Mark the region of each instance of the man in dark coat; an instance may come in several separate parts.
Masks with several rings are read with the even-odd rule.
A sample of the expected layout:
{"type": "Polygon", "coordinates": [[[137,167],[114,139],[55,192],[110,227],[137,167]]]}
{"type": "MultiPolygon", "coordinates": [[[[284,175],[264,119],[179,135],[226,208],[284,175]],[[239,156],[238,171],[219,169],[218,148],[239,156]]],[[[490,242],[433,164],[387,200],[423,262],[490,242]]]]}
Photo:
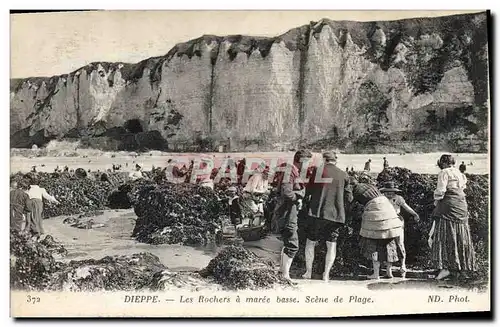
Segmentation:
{"type": "Polygon", "coordinates": [[[306,200],[309,206],[308,215],[308,221],[306,231],[307,238],[305,250],[306,271],[302,278],[311,279],[315,245],[319,241],[326,241],[327,250],[323,280],[328,282],[330,272],[336,257],[337,245],[337,240],[346,220],[344,203],[352,201],[352,194],[349,185],[349,177],[344,171],[336,167],[337,157],[335,153],[331,152],[323,153],[324,165],[319,168],[314,180],[308,184],[306,192],[306,200]]]}
{"type": "Polygon", "coordinates": [[[23,229],[24,214],[30,210],[29,205],[29,196],[26,192],[28,186],[23,183],[18,184],[15,180],[11,180],[10,203],[10,225],[12,229],[19,231],[23,229]]]}
{"type": "Polygon", "coordinates": [[[284,244],[281,255],[281,272],[286,279],[290,280],[289,271],[293,260],[299,249],[298,228],[298,212],[300,211],[305,193],[305,186],[300,179],[300,173],[302,169],[307,169],[303,165],[305,161],[312,157],[312,153],[307,150],[300,150],[295,153],[292,166],[288,163],[283,163],[280,167],[280,171],[276,173],[277,188],[278,197],[274,213],[275,217],[274,220],[278,222],[278,228],[281,233],[284,244]]]}

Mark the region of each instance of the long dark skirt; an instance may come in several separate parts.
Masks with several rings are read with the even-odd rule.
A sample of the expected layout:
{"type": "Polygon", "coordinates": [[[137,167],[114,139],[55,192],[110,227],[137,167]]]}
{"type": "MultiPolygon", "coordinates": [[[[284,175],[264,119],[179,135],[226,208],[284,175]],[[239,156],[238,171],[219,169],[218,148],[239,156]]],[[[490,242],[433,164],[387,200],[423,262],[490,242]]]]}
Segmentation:
{"type": "Polygon", "coordinates": [[[42,200],[38,199],[30,199],[27,205],[30,211],[27,215],[26,227],[26,231],[31,233],[33,235],[39,235],[44,233],[42,222],[43,204],[42,200]]]}
{"type": "Polygon", "coordinates": [[[473,245],[468,222],[468,208],[465,195],[462,191],[456,190],[447,190],[443,199],[439,201],[433,213],[435,221],[435,230],[433,236],[433,242],[431,252],[431,257],[437,269],[446,269],[460,271],[462,270],[471,271],[475,270],[475,257],[473,245]]]}
{"type": "Polygon", "coordinates": [[[360,237],[360,245],[361,251],[363,256],[369,260],[373,260],[373,254],[376,253],[377,255],[377,261],[393,263],[399,261],[398,254],[398,247],[395,238],[385,239],[373,239],[362,237],[360,237]]]}
{"type": "Polygon", "coordinates": [[[457,271],[475,271],[475,255],[471,236],[468,222],[454,222],[447,219],[440,218],[436,218],[435,229],[433,236],[433,242],[431,250],[431,257],[437,269],[445,269],[457,271]]]}

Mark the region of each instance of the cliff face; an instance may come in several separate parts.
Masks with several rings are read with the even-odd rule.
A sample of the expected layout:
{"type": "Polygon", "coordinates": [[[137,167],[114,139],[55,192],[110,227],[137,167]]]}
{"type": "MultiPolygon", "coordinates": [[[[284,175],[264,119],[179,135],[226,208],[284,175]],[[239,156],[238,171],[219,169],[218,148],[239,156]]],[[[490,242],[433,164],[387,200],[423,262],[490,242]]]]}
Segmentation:
{"type": "Polygon", "coordinates": [[[201,147],[207,149],[221,144],[230,145],[232,150],[276,149],[280,146],[336,147],[354,149],[382,143],[434,138],[454,140],[461,135],[486,142],[488,109],[488,58],[487,13],[379,22],[322,21],[299,27],[275,38],[259,38],[242,36],[205,36],[177,45],[166,56],[147,59],[137,64],[111,63],[92,63],[69,74],[47,78],[30,78],[11,81],[11,147],[39,146],[55,138],[80,138],[95,146],[115,147],[119,149],[156,148],[183,149],[201,147]],[[115,143],[97,142],[98,139],[114,139],[115,143]]]}

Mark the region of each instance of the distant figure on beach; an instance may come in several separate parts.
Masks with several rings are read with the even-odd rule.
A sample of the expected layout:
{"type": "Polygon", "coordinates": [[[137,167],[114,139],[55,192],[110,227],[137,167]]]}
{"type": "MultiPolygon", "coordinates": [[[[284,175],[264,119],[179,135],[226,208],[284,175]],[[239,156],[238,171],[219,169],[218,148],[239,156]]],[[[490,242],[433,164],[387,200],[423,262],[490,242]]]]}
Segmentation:
{"type": "Polygon", "coordinates": [[[355,173],[354,171],[354,167],[351,167],[351,171],[350,169],[351,175],[355,173]]]}
{"type": "Polygon", "coordinates": [[[459,171],[463,174],[464,174],[466,170],[466,166],[464,162],[462,161],[461,165],[459,167],[459,171]]]}
{"type": "Polygon", "coordinates": [[[32,168],[31,172],[36,173],[37,172],[36,167],[37,166],[32,166],[32,168]]]}
{"type": "Polygon", "coordinates": [[[364,171],[369,172],[371,171],[371,159],[370,159],[365,163],[364,170],[364,171]]]}
{"type": "Polygon", "coordinates": [[[69,172],[69,167],[66,165],[64,168],[64,172],[69,172]]]}
{"type": "Polygon", "coordinates": [[[383,168],[384,170],[388,168],[389,168],[389,164],[385,156],[383,159],[383,168]]]}
{"type": "Polygon", "coordinates": [[[349,169],[350,168],[346,167],[346,173],[349,174],[349,169]]]}

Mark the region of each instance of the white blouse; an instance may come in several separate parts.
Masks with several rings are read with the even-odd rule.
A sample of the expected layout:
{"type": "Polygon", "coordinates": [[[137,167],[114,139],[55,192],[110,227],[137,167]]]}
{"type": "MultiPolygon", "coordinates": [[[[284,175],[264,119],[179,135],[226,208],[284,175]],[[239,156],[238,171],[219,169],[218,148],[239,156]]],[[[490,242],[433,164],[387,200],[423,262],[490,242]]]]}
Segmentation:
{"type": "Polygon", "coordinates": [[[264,193],[268,191],[269,184],[268,180],[264,178],[263,174],[259,172],[258,172],[251,176],[246,185],[244,189],[244,191],[251,193],[264,193]]]}
{"type": "Polygon", "coordinates": [[[454,167],[449,167],[451,168],[446,168],[441,171],[438,176],[437,186],[434,193],[434,199],[439,200],[443,199],[446,192],[446,190],[453,189],[457,189],[462,191],[466,188],[467,179],[465,175],[461,173],[458,169],[454,167]]]}
{"type": "Polygon", "coordinates": [[[51,202],[54,202],[58,201],[54,197],[47,193],[47,191],[43,188],[42,188],[37,185],[31,185],[29,190],[26,193],[29,195],[30,199],[38,199],[40,200],[45,199],[51,202]]]}

